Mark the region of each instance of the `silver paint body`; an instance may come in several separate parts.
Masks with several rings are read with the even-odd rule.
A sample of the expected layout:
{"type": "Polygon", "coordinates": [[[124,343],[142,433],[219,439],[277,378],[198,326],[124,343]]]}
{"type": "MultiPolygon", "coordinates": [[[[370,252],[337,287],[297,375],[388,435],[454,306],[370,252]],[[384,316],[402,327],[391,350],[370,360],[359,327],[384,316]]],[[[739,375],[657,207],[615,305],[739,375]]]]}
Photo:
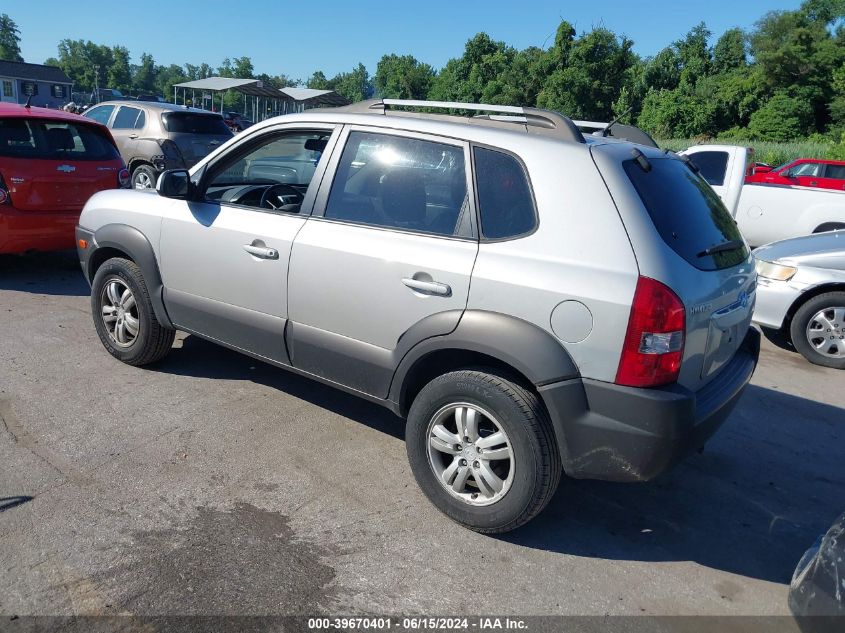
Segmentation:
{"type": "MultiPolygon", "coordinates": [[[[551,334],[574,361],[582,377],[609,382],[615,379],[638,275],[652,277],[671,287],[688,309],[685,353],[679,383],[695,391],[713,378],[736,351],[750,323],[756,277],[752,256],[739,266],[721,271],[702,271],[689,264],[664,243],[621,165],[631,158],[632,144],[594,137],[583,145],[526,133],[524,129],[467,125],[444,120],[314,110],[269,120],[249,128],[201,161],[192,171],[192,176],[218,157],[268,132],[301,128],[334,131],[298,215],[288,215],[223,203],[218,205],[173,200],[150,193],[114,190],[95,195],[85,207],[79,225],[93,231],[109,223],[127,224],[140,230],[151,244],[160,268],[166,302],[175,325],[274,361],[293,365],[323,378],[334,381],[331,367],[308,366],[308,348],[315,340],[332,341],[340,365],[351,353],[369,359],[373,368],[395,368],[397,346],[408,331],[431,314],[444,316],[430,336],[450,334],[467,308],[515,317],[551,334]],[[349,131],[364,130],[438,140],[464,148],[471,193],[471,144],[501,149],[519,157],[526,167],[536,201],[539,220],[537,230],[523,237],[500,241],[454,238],[350,224],[321,217],[334,169],[349,131]],[[448,284],[452,291],[446,296],[419,293],[402,282],[411,277],[448,284]],[[216,335],[237,320],[247,321],[257,334],[236,342],[216,335]],[[259,259],[242,248],[258,240],[279,252],[277,259],[259,259]],[[288,326],[292,335],[292,361],[286,353],[283,333],[288,326]],[[217,321],[203,318],[201,311],[213,305],[217,321]],[[183,312],[171,308],[174,300],[185,308],[183,312]],[[751,301],[737,302],[744,292],[751,301]]],[[[382,399],[386,394],[369,392],[365,380],[360,384],[346,385],[382,399]]],[[[637,146],[647,157],[666,158],[659,150],[637,146]]]]}
{"type": "Polygon", "coordinates": [[[792,307],[800,304],[807,293],[820,289],[840,290],[845,289],[845,230],[811,235],[777,242],[755,249],[754,256],[758,259],[769,262],[797,268],[795,275],[787,281],[781,281],[758,277],[758,299],[753,318],[756,323],[774,329],[783,327],[786,316],[792,307]]]}

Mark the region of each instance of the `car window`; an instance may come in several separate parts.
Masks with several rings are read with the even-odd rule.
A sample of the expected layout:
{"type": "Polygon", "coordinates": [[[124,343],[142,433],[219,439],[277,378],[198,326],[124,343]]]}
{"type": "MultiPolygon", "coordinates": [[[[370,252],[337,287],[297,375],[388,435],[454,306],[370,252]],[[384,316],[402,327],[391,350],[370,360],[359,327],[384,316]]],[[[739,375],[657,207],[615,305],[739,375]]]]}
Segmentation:
{"type": "Polygon", "coordinates": [[[471,234],[468,226],[470,213],[467,193],[464,151],[458,146],[424,140],[380,134],[353,132],[349,137],[340,160],[327,202],[325,217],[349,222],[449,236],[471,234]]]}
{"type": "Polygon", "coordinates": [[[845,179],[845,165],[826,165],[825,174],[825,178],[838,179],[845,179]]]}
{"type": "Polygon", "coordinates": [[[161,115],[165,131],[172,133],[184,133],[195,134],[232,136],[231,132],[220,115],[216,114],[205,114],[190,112],[165,112],[161,115]]]}
{"type": "Polygon", "coordinates": [[[115,106],[111,105],[106,105],[104,106],[99,106],[88,110],[83,114],[88,118],[90,118],[106,126],[115,106]]]}
{"type": "Polygon", "coordinates": [[[30,120],[18,118],[0,119],[0,156],[36,159],[69,160],[113,160],[119,158],[118,151],[101,130],[90,125],[48,120],[30,120]]]}
{"type": "Polygon", "coordinates": [[[728,158],[728,153],[720,151],[702,151],[690,155],[689,158],[699,169],[702,177],[712,186],[720,186],[724,185],[727,168],[728,158]]]}
{"type": "Polygon", "coordinates": [[[140,110],[134,126],[135,129],[144,129],[146,122],[146,115],[144,111],[140,110]]]}
{"type": "Polygon", "coordinates": [[[301,131],[269,135],[262,141],[221,160],[213,166],[206,192],[207,199],[220,202],[292,212],[297,212],[321,159],[331,131],[301,131]]]}
{"type": "Polygon", "coordinates": [[[732,267],[744,261],[748,254],[737,225],[718,196],[702,177],[694,172],[683,162],[675,158],[649,158],[650,169],[646,171],[636,160],[628,160],[623,163],[624,170],[640,197],[652,221],[665,243],[688,262],[701,270],[714,270],[732,267]],[[708,248],[736,240],[742,245],[732,249],[711,254],[704,254],[708,248]]]}
{"type": "Polygon", "coordinates": [[[816,163],[803,163],[791,168],[789,171],[791,177],[815,177],[819,176],[823,165],[816,163]]]}
{"type": "Polygon", "coordinates": [[[478,194],[482,236],[489,239],[500,239],[511,238],[531,232],[535,228],[537,221],[532,192],[524,169],[517,159],[506,153],[476,146],[474,152],[476,182],[478,194]]]}
{"type": "Polygon", "coordinates": [[[112,126],[113,129],[134,129],[138,118],[142,113],[141,109],[127,106],[121,106],[118,111],[114,119],[112,126]]]}

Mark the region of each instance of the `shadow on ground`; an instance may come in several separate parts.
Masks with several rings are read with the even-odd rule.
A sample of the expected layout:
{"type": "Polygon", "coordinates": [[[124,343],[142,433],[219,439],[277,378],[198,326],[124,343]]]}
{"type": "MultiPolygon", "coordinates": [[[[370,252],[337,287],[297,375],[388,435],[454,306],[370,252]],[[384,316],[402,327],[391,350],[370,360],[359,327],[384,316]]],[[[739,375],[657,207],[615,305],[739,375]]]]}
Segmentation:
{"type": "Polygon", "coordinates": [[[279,390],[399,439],[404,439],[404,425],[401,419],[388,410],[370,402],[313,380],[273,366],[207,341],[196,336],[188,335],[182,342],[181,347],[175,347],[166,358],[148,369],[159,372],[204,378],[214,378],[234,380],[247,380],[279,390]]]}
{"type": "Polygon", "coordinates": [[[90,289],[82,273],[76,251],[59,251],[61,252],[35,253],[19,255],[0,255],[0,290],[9,290],[48,295],[85,296],[90,294],[90,289]]]}
{"type": "MultiPolygon", "coordinates": [[[[564,479],[549,507],[533,522],[502,540],[528,547],[572,555],[617,560],[662,561],[690,561],[732,573],[780,583],[788,582],[801,555],[845,508],[845,441],[845,410],[751,384],[724,428],[715,436],[703,454],[697,454],[657,480],[639,485],[564,479]]],[[[244,379],[279,389],[311,403],[400,439],[404,436],[403,424],[386,409],[321,384],[273,367],[192,336],[154,369],[162,372],[207,378],[244,379]]]]}

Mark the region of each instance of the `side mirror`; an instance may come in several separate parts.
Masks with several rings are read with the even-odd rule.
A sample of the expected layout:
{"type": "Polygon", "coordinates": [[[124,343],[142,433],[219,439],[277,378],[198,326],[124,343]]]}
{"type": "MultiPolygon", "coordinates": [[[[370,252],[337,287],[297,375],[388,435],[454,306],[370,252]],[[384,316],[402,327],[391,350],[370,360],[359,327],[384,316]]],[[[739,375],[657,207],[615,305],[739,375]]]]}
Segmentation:
{"type": "Polygon", "coordinates": [[[183,169],[164,171],[159,177],[156,189],[159,195],[170,198],[179,199],[187,199],[190,187],[190,176],[188,171],[183,169]]]}
{"type": "Polygon", "coordinates": [[[768,173],[772,171],[772,167],[770,165],[758,164],[754,166],[754,170],[753,170],[755,174],[760,173],[768,173]]]}

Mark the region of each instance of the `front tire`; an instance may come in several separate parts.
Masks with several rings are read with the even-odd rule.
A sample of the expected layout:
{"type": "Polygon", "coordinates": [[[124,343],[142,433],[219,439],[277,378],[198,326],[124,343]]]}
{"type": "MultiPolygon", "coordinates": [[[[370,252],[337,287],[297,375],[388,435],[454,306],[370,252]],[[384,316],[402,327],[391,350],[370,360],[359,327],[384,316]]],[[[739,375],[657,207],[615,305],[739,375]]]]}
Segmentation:
{"type": "Polygon", "coordinates": [[[146,284],[139,267],[130,260],[122,258],[112,258],[103,263],[97,271],[92,283],[91,306],[95,328],[103,345],[111,355],[129,365],[140,366],[158,361],[170,351],[175,337],[175,330],[165,328],[157,321],[146,284]]]}
{"type": "Polygon", "coordinates": [[[558,485],[561,474],[560,456],[549,417],[538,396],[509,378],[479,370],[460,370],[436,378],[423,388],[414,400],[408,417],[406,447],[412,471],[422,491],[439,510],[460,524],[481,533],[503,533],[517,528],[532,519],[548,504],[558,485]]]}
{"type": "Polygon", "coordinates": [[[796,311],[790,326],[790,334],[793,345],[809,362],[817,365],[839,369],[845,369],[845,292],[837,291],[822,294],[808,300],[796,311]]]}

